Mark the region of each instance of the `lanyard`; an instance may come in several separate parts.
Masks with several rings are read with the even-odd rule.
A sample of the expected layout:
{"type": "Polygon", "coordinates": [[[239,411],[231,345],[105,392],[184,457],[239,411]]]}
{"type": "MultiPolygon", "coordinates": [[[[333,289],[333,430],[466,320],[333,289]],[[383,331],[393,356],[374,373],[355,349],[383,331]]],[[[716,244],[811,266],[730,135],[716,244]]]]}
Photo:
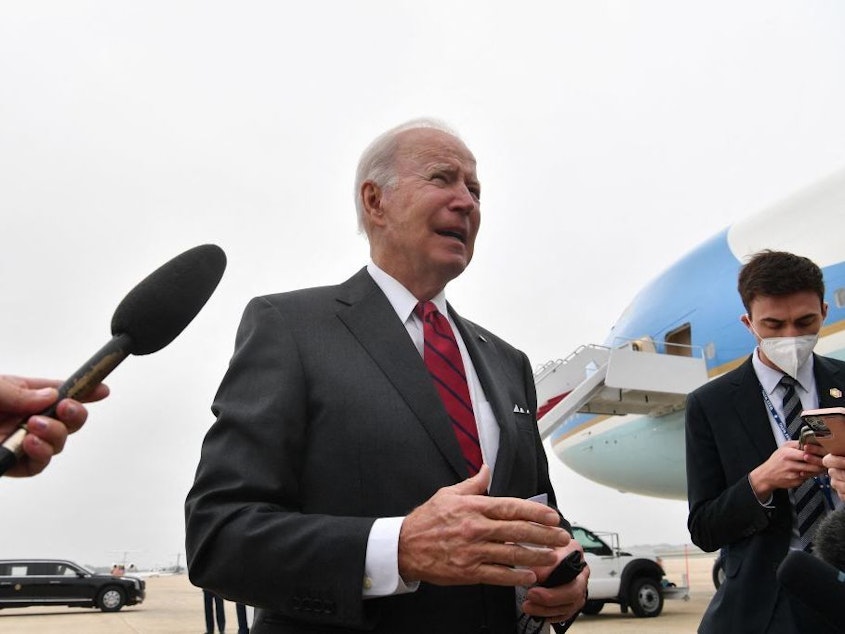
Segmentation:
{"type": "MultiPolygon", "coordinates": [[[[782,432],[785,439],[792,440],[786,426],[777,411],[774,407],[765,389],[761,386],[761,390],[765,402],[772,417],[782,432]]],[[[835,510],[835,504],[832,497],[830,482],[830,476],[826,474],[822,476],[814,476],[813,479],[824,495],[827,501],[828,506],[831,510],[835,510]]]]}

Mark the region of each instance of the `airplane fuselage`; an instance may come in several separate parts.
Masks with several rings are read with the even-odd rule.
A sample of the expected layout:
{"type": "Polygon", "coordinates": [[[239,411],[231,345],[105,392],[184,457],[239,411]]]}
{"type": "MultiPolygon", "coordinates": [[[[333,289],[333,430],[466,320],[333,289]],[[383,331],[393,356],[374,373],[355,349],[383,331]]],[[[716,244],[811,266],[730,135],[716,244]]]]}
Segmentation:
{"type": "MultiPolygon", "coordinates": [[[[845,216],[845,170],[779,204],[737,223],[708,240],[654,280],[638,294],[613,327],[604,345],[610,348],[626,345],[658,354],[700,355],[706,365],[706,375],[712,379],[740,365],[754,351],[755,339],[739,319],[745,311],[736,290],[737,275],[746,257],[763,249],[784,250],[809,257],[822,268],[826,286],[827,317],[815,352],[845,360],[845,245],[839,229],[845,216]]],[[[563,421],[550,435],[552,450],[566,465],[587,478],[618,490],[671,499],[686,499],[684,413],[681,409],[657,416],[577,413],[563,421]]]]}

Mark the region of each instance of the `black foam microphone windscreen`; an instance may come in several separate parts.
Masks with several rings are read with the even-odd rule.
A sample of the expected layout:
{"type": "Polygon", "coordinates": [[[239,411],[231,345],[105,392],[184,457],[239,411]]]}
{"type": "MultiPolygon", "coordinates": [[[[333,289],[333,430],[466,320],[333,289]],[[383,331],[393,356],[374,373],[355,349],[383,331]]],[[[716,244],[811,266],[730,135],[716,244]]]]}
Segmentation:
{"type": "MultiPolygon", "coordinates": [[[[57,402],[64,398],[83,398],[130,354],[145,355],[161,349],[178,336],[200,311],[215,290],[225,270],[227,256],[217,245],[207,244],[195,247],[175,257],[150,274],[128,293],[115,310],[111,323],[112,339],[58,388],[59,400],[41,414],[53,417],[57,402]]],[[[0,476],[14,465],[23,451],[22,446],[26,431],[24,419],[15,431],[6,438],[0,446],[0,476]]]]}
{"type": "Polygon", "coordinates": [[[828,514],[819,526],[813,539],[814,554],[839,570],[845,570],[845,507],[842,507],[828,514]]]}
{"type": "Polygon", "coordinates": [[[778,568],[777,575],[778,580],[789,592],[826,621],[831,628],[840,628],[836,631],[845,631],[845,621],[842,610],[845,603],[845,573],[815,556],[801,550],[793,550],[785,558],[778,568]]]}
{"type": "Polygon", "coordinates": [[[219,283],[226,266],[226,256],[222,249],[215,245],[207,244],[195,247],[174,258],[149,275],[127,294],[115,310],[111,323],[111,331],[113,335],[127,334],[131,340],[130,353],[136,355],[150,354],[166,346],[178,336],[203,307],[219,283]]]}

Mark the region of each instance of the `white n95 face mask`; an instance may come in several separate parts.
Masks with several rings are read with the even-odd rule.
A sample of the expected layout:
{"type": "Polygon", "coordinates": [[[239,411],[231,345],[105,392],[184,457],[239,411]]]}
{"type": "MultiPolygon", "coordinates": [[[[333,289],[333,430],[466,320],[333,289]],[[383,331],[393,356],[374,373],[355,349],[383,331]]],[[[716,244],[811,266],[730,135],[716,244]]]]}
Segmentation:
{"type": "Polygon", "coordinates": [[[818,341],[818,334],[793,337],[783,337],[761,338],[759,346],[769,360],[777,366],[785,373],[793,378],[797,378],[798,369],[804,365],[811,355],[818,341]]]}

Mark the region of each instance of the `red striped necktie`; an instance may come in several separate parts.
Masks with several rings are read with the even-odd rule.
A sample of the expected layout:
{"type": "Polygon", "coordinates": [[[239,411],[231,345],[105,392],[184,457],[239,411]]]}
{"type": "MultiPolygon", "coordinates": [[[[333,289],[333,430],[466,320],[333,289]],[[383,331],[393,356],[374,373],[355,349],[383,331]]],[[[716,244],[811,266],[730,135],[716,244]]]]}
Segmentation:
{"type": "Polygon", "coordinates": [[[477,474],[482,464],[482,456],[477,428],[464,367],[456,339],[447,319],[440,313],[432,302],[420,302],[415,309],[416,314],[422,319],[424,326],[424,361],[450,418],[470,475],[477,474]]]}

